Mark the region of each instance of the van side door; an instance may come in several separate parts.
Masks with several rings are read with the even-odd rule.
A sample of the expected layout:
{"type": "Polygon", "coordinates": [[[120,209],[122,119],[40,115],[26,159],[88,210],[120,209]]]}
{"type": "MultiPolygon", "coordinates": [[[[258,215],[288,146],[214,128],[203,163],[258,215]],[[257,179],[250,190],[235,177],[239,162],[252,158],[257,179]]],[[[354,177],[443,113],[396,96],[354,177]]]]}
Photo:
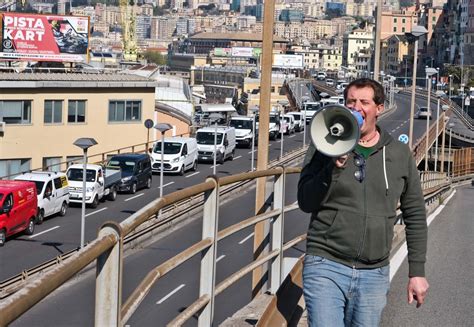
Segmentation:
{"type": "Polygon", "coordinates": [[[181,155],[183,159],[183,164],[185,168],[189,167],[192,163],[192,161],[190,164],[190,156],[188,156],[188,148],[186,143],[184,143],[181,151],[181,155]]]}
{"type": "Polygon", "coordinates": [[[66,198],[67,197],[66,192],[66,187],[64,187],[63,183],[63,179],[60,178],[62,177],[57,177],[53,179],[53,183],[55,190],[54,189],[55,201],[55,209],[54,211],[55,213],[60,211],[63,201],[67,201],[66,198]]]}
{"type": "Polygon", "coordinates": [[[46,217],[51,215],[55,213],[55,192],[53,188],[53,184],[52,180],[51,180],[46,183],[42,195],[40,195],[42,204],[43,204],[42,207],[44,211],[44,216],[46,217]]]}
{"type": "Polygon", "coordinates": [[[9,235],[17,229],[21,227],[22,223],[21,215],[17,212],[18,208],[16,208],[14,202],[13,193],[8,193],[5,197],[2,207],[3,214],[5,221],[5,225],[7,229],[7,235],[9,235]]]}
{"type": "Polygon", "coordinates": [[[145,172],[145,162],[142,160],[138,162],[137,163],[136,167],[137,171],[137,183],[139,187],[146,185],[147,175],[145,172]]]}

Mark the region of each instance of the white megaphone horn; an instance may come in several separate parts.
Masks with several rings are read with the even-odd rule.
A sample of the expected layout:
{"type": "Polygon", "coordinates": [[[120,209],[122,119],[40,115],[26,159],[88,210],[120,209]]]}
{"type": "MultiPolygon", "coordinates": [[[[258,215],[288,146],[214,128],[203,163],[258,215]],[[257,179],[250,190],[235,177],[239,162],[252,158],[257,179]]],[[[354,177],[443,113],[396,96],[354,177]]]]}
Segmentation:
{"type": "Polygon", "coordinates": [[[311,139],[316,149],[323,154],[332,157],[339,157],[352,151],[358,142],[360,135],[360,128],[363,123],[363,118],[357,111],[353,111],[341,105],[327,105],[317,112],[313,117],[310,124],[310,133],[311,139]]]}

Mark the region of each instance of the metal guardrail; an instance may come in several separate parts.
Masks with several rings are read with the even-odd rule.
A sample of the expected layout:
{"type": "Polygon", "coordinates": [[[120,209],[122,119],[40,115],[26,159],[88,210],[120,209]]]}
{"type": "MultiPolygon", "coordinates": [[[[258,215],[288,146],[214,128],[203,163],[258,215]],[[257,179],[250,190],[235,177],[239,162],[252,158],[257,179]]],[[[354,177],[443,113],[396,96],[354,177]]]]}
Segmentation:
{"type": "MultiPolygon", "coordinates": [[[[133,247],[133,244],[153,235],[153,232],[178,220],[182,217],[197,210],[202,207],[204,201],[203,196],[195,196],[172,204],[166,207],[162,210],[160,220],[156,219],[157,215],[150,216],[144,224],[125,237],[124,244],[133,247]]],[[[35,279],[64,262],[81,249],[76,248],[32,268],[26,269],[19,274],[4,280],[0,283],[0,299],[5,298],[20,290],[29,282],[35,279]]],[[[273,168],[279,165],[285,165],[301,157],[306,150],[301,148],[288,153],[282,160],[277,159],[269,162],[269,167],[273,168]]],[[[220,197],[232,196],[233,193],[249,186],[250,181],[237,181],[232,185],[227,185],[221,189],[220,197]]],[[[225,179],[232,177],[225,177],[225,179]]]]}
{"type": "Polygon", "coordinates": [[[103,225],[97,238],[67,260],[24,287],[0,304],[0,325],[6,325],[14,320],[91,263],[96,261],[97,272],[96,277],[95,325],[119,326],[124,324],[144,298],[154,283],[164,275],[195,254],[202,253],[201,268],[201,287],[199,300],[179,316],[177,321],[183,321],[191,314],[199,313],[199,324],[207,326],[212,324],[214,297],[247,273],[271,259],[271,288],[275,293],[281,282],[282,254],[285,249],[304,239],[303,235],[285,244],[282,243],[284,213],[296,209],[296,205],[284,206],[284,187],[286,175],[300,172],[299,168],[286,168],[280,167],[262,171],[249,172],[223,178],[210,177],[204,182],[167,195],[152,202],[125,220],[120,223],[108,222],[103,225]],[[204,194],[203,215],[203,237],[199,242],[152,270],[126,301],[121,307],[121,293],[124,239],[152,216],[157,214],[161,209],[190,197],[193,197],[204,194]],[[231,276],[218,285],[215,285],[215,266],[217,242],[230,234],[261,221],[266,221],[271,225],[272,241],[270,252],[231,276]],[[240,181],[251,180],[263,177],[274,177],[272,210],[249,218],[218,233],[217,226],[220,188],[240,181]]]}

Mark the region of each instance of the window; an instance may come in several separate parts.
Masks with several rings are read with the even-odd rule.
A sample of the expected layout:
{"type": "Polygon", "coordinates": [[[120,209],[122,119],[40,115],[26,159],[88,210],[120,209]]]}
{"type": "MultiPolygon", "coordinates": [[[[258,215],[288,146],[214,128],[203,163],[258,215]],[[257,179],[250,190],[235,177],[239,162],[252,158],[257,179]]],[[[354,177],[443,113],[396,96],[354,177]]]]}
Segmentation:
{"type": "Polygon", "coordinates": [[[14,100],[10,101],[0,101],[0,120],[8,124],[31,124],[31,102],[33,101],[27,100],[23,100],[17,101],[14,100]]]}
{"type": "Polygon", "coordinates": [[[405,27],[402,27],[402,32],[405,33],[405,27]]]}
{"type": "Polygon", "coordinates": [[[109,101],[109,122],[125,122],[141,121],[141,101],[123,100],[119,100],[115,101],[109,101]]]}
{"type": "Polygon", "coordinates": [[[26,172],[30,170],[31,159],[10,159],[8,160],[0,160],[0,177],[2,177],[19,174],[23,172],[26,172]]]}
{"type": "Polygon", "coordinates": [[[85,121],[85,109],[86,101],[84,100],[69,100],[68,103],[68,123],[84,123],[85,121]]]}
{"type": "Polygon", "coordinates": [[[402,20],[402,24],[405,24],[406,23],[406,19],[404,17],[402,20]]]}
{"type": "Polygon", "coordinates": [[[397,32],[397,27],[393,27],[393,32],[397,32]]]}
{"type": "Polygon", "coordinates": [[[61,123],[62,121],[62,105],[63,101],[61,100],[45,100],[44,107],[44,123],[48,124],[61,123]]]}
{"type": "Polygon", "coordinates": [[[393,22],[396,23],[397,23],[397,18],[394,18],[393,22]]]}
{"type": "Polygon", "coordinates": [[[50,171],[60,172],[61,170],[61,165],[60,165],[62,157],[44,157],[43,160],[43,169],[50,171]]]}

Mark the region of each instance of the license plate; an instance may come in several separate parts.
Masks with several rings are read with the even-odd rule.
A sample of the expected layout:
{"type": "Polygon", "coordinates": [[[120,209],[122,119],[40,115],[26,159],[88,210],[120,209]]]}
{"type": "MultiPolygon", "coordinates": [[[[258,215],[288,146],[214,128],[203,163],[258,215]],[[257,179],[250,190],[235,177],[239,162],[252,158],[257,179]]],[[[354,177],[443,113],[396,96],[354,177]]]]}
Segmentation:
{"type": "Polygon", "coordinates": [[[75,194],[71,193],[70,196],[72,198],[79,198],[79,194],[75,194]]]}
{"type": "Polygon", "coordinates": [[[203,161],[204,160],[208,159],[208,157],[202,157],[203,161]]]}

